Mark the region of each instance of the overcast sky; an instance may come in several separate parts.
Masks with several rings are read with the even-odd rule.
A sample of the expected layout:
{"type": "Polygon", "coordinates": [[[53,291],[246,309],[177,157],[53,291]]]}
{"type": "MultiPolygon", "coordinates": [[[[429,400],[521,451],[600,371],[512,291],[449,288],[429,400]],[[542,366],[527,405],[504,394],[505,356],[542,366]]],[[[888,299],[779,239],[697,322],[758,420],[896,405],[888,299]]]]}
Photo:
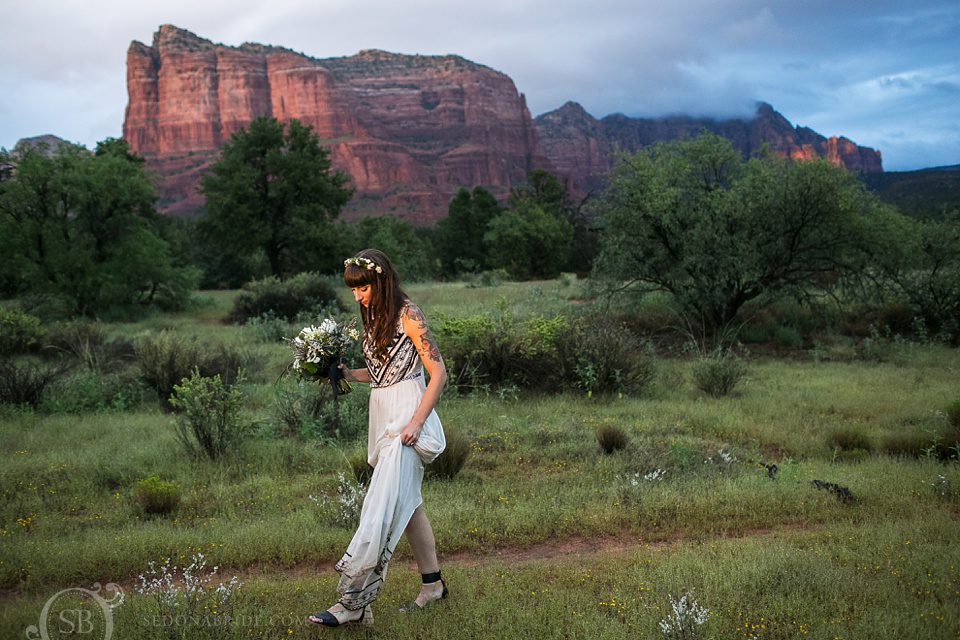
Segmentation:
{"type": "Polygon", "coordinates": [[[568,100],[577,101],[598,118],[618,111],[635,117],[680,113],[726,117],[749,115],[756,100],[769,102],[795,124],[808,126],[827,136],[844,135],[863,145],[881,149],[886,170],[901,170],[960,163],[960,1],[952,0],[665,0],[270,0],[143,0],[134,3],[109,0],[0,0],[0,146],[10,149],[19,138],[49,133],[92,147],[97,140],[120,135],[126,103],[125,54],[132,39],[149,44],[160,24],[171,23],[216,42],[234,46],[249,41],[288,47],[315,57],[350,55],[368,47],[413,54],[457,54],[507,73],[526,96],[533,116],[557,108],[568,100]]]}

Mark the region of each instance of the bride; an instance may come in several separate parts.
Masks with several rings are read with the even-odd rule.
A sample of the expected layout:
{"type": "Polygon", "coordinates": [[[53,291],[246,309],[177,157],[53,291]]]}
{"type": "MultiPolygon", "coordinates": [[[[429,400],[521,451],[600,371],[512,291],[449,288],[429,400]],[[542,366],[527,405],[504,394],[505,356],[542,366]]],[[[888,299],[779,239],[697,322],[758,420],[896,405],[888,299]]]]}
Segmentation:
{"type": "Polygon", "coordinates": [[[424,468],[446,448],[442,426],[434,409],[447,378],[444,363],[422,312],[401,289],[398,276],[385,253],[367,248],[345,262],[344,280],[358,302],[364,329],[363,352],[366,368],[350,369],[340,365],[346,380],[371,383],[369,406],[368,463],[375,468],[362,508],[359,527],[336,569],[341,574],[338,586],[339,601],[325,611],[307,617],[310,622],[326,626],[338,626],[350,623],[373,624],[373,616],[370,605],[377,598],[386,576],[388,564],[402,533],[406,533],[422,578],[421,590],[416,599],[400,609],[405,612],[415,611],[449,594],[440,572],[433,530],[425,513],[421,491],[424,468]],[[429,376],[429,384],[425,383],[424,369],[429,376]]]}

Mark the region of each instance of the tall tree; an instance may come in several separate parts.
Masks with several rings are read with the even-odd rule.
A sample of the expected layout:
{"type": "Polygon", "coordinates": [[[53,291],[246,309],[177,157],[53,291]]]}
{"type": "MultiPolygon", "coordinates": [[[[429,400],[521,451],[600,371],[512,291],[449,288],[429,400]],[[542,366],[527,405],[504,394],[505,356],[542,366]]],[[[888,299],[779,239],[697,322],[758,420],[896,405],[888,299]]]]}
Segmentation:
{"type": "Polygon", "coordinates": [[[857,255],[877,204],[852,175],[823,161],[793,162],[770,157],[744,162],[728,141],[708,133],[694,140],[661,144],[636,154],[621,156],[599,205],[605,226],[602,248],[595,270],[618,287],[642,284],[671,293],[692,324],[714,335],[733,320],[747,301],[770,299],[788,293],[802,295],[821,289],[862,264],[857,255]]]}
{"type": "Polygon", "coordinates": [[[261,274],[252,272],[258,254],[264,256],[270,274],[281,278],[301,270],[331,270],[339,258],[334,251],[339,247],[334,238],[336,229],[332,222],[352,195],[347,175],[332,169],[328,152],[322,148],[310,127],[293,120],[285,125],[272,118],[257,118],[248,129],[236,133],[222,149],[220,158],[201,183],[206,201],[206,216],[198,226],[213,259],[212,267],[224,279],[235,285],[261,274]]]}
{"type": "Polygon", "coordinates": [[[131,154],[124,140],[108,139],[99,144],[94,154],[79,146],[63,145],[51,155],[41,148],[20,150],[12,177],[0,184],[0,234],[4,239],[5,259],[0,264],[0,280],[7,294],[26,294],[44,300],[67,314],[97,315],[114,308],[156,303],[174,307],[183,304],[195,283],[196,271],[184,264],[163,237],[162,224],[154,210],[155,195],[141,159],[131,154]]]}
{"type": "Polygon", "coordinates": [[[432,243],[425,237],[423,230],[417,228],[407,221],[390,216],[364,217],[356,226],[355,230],[357,238],[352,253],[370,247],[385,251],[404,282],[431,279],[437,273],[437,260],[432,243]]]}
{"type": "Polygon", "coordinates": [[[488,256],[491,266],[504,269],[513,277],[520,279],[556,277],[567,262],[572,238],[572,229],[566,221],[547,212],[531,198],[517,201],[514,207],[501,213],[489,223],[484,239],[488,249],[488,256]]]}
{"type": "Polygon", "coordinates": [[[455,275],[460,273],[481,271],[489,268],[484,238],[491,220],[504,210],[491,193],[482,187],[475,187],[472,193],[462,187],[451,201],[448,210],[448,217],[438,222],[437,239],[442,267],[446,274],[455,275]]]}

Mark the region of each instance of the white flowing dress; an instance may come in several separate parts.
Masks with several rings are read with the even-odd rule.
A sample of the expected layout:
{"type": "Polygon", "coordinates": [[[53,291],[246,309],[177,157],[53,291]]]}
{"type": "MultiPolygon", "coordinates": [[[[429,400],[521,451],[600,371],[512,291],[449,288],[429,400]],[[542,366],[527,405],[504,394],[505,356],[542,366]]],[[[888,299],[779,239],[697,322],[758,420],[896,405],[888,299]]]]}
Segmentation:
{"type": "Polygon", "coordinates": [[[432,462],[445,449],[446,443],[441,423],[435,411],[431,411],[414,446],[404,446],[398,437],[417,409],[426,388],[422,364],[413,343],[403,330],[402,321],[406,306],[398,319],[397,333],[389,349],[387,362],[380,362],[372,352],[372,345],[366,335],[363,342],[364,356],[371,379],[371,392],[369,404],[368,461],[374,470],[361,511],[359,527],[336,569],[341,575],[337,590],[342,605],[349,610],[361,609],[376,599],[385,579],[389,561],[415,509],[423,503],[421,488],[425,464],[432,462]]]}

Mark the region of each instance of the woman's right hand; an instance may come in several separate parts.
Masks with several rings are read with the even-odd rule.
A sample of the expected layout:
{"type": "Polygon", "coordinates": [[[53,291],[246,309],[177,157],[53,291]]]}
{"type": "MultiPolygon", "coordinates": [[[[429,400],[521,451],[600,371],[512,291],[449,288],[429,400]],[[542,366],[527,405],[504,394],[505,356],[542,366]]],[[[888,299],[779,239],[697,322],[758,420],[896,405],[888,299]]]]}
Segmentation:
{"type": "Polygon", "coordinates": [[[358,382],[353,370],[345,366],[342,362],[339,366],[340,371],[344,379],[349,382],[358,382]]]}

